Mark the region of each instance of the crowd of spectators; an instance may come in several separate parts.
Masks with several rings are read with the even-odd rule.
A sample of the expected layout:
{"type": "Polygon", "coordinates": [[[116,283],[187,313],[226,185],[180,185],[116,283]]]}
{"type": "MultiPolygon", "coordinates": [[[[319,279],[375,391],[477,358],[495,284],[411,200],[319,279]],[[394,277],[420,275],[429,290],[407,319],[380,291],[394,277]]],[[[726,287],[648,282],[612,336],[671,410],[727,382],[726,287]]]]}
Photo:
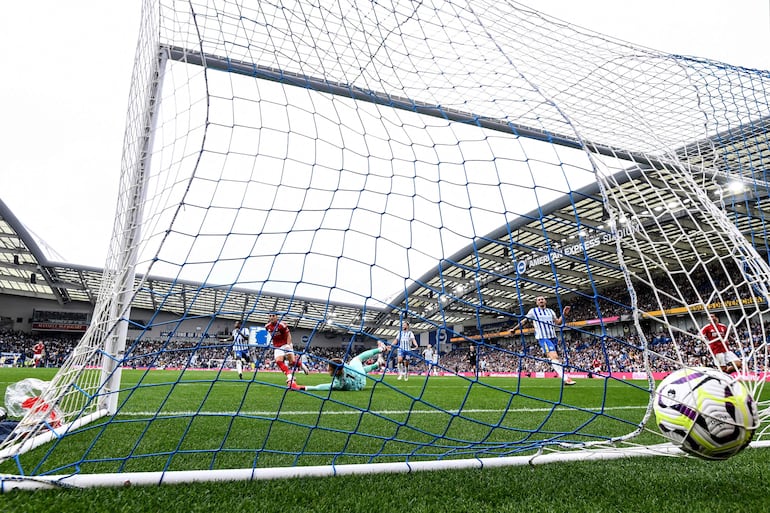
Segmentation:
{"type": "MultiPolygon", "coordinates": [[[[478,347],[478,366],[489,372],[536,372],[549,370],[550,366],[531,336],[490,336],[502,332],[521,321],[522,312],[510,312],[510,317],[488,326],[466,327],[467,343],[441,348],[440,365],[447,372],[468,372],[466,357],[469,343],[475,343],[469,335],[482,335],[478,347]]],[[[689,274],[672,277],[662,274],[656,278],[656,291],[641,282],[634,286],[638,309],[648,312],[688,304],[716,301],[724,302],[752,296],[753,292],[734,285],[729,276],[740,276],[741,270],[718,266],[712,269],[695,268],[689,274]]],[[[232,362],[228,344],[217,339],[181,339],[143,339],[127,347],[124,365],[139,368],[179,368],[183,367],[206,368],[228,367],[232,362]]],[[[587,331],[565,330],[563,346],[558,348],[568,368],[589,369],[600,363],[604,371],[642,371],[645,365],[640,342],[632,330],[623,336],[594,335],[587,331]]],[[[29,334],[0,330],[1,365],[31,365],[33,346],[42,341],[46,348],[41,366],[59,367],[80,338],[77,334],[29,334]]],[[[693,326],[686,332],[677,332],[676,341],[662,332],[644,334],[651,348],[650,363],[653,369],[663,371],[679,367],[683,362],[690,365],[707,364],[711,361],[704,346],[695,336],[699,327],[693,326]]],[[[624,284],[602,290],[601,295],[567,294],[562,301],[568,301],[571,307],[570,320],[608,319],[621,323],[631,313],[629,292],[624,284]]],[[[348,359],[366,348],[358,344],[348,351],[344,348],[315,347],[311,346],[303,357],[310,369],[324,370],[329,358],[348,359]]],[[[749,348],[760,345],[767,330],[755,323],[749,328],[741,327],[736,340],[731,341],[731,349],[740,355],[749,348]]],[[[272,348],[256,348],[254,357],[261,370],[274,368],[272,348]]],[[[416,355],[414,370],[425,371],[420,355],[416,355]]],[[[562,308],[564,304],[554,304],[553,308],[562,308]]]]}
{"type": "MultiPolygon", "coordinates": [[[[494,373],[517,372],[527,373],[546,372],[551,369],[551,362],[547,361],[531,335],[524,336],[508,334],[504,336],[488,336],[458,344],[448,344],[440,349],[439,365],[443,372],[487,372],[494,373]],[[467,357],[469,344],[477,344],[477,363],[471,369],[467,357]]],[[[625,331],[624,336],[595,335],[586,330],[566,329],[558,350],[568,370],[589,371],[598,368],[605,372],[642,372],[645,366],[642,344],[634,330],[625,331]]],[[[230,368],[233,364],[230,344],[214,338],[204,339],[143,339],[126,347],[124,366],[138,368],[230,368]]],[[[650,365],[654,371],[669,371],[685,365],[710,365],[711,359],[706,347],[697,336],[700,326],[692,326],[686,331],[677,331],[675,336],[663,331],[644,333],[651,351],[648,355],[650,365]]],[[[78,335],[27,334],[0,330],[0,353],[21,355],[11,361],[7,355],[0,364],[24,366],[32,363],[32,349],[40,340],[46,345],[42,366],[59,367],[78,341],[78,335]]],[[[573,296],[571,303],[570,319],[575,320],[616,317],[612,322],[620,322],[629,311],[628,289],[619,286],[603,291],[601,296],[573,296]]],[[[751,291],[742,294],[734,287],[730,287],[727,276],[695,270],[683,283],[671,282],[671,288],[689,297],[680,298],[679,307],[683,302],[695,304],[699,297],[708,297],[709,290],[720,289],[719,300],[725,301],[749,295],[751,291]]],[[[357,343],[348,350],[344,347],[316,347],[311,344],[309,348],[297,347],[310,370],[324,372],[331,358],[347,359],[367,348],[357,343]]],[[[755,322],[751,327],[740,327],[736,340],[729,341],[730,349],[740,355],[761,344],[769,328],[755,322]]],[[[645,312],[669,307],[666,298],[674,295],[654,294],[651,289],[641,285],[636,287],[638,306],[645,312]]],[[[254,348],[252,356],[260,370],[275,370],[272,348],[254,348]]],[[[513,313],[510,319],[479,329],[482,334],[500,333],[520,320],[513,313]]],[[[412,360],[412,372],[427,373],[428,366],[417,353],[412,360]]],[[[467,329],[465,335],[474,334],[467,329]]]]}
{"type": "Polygon", "coordinates": [[[7,366],[11,365],[20,367],[33,365],[33,348],[39,342],[43,342],[45,349],[42,360],[41,367],[60,367],[80,339],[79,335],[71,334],[53,335],[49,334],[41,335],[32,335],[21,332],[6,330],[0,330],[0,357],[2,364],[7,366]]]}
{"type": "MultiPolygon", "coordinates": [[[[733,284],[725,273],[725,269],[719,268],[707,274],[704,269],[696,269],[691,274],[678,276],[667,283],[661,283],[662,278],[658,278],[658,288],[666,288],[666,293],[656,293],[647,285],[637,282],[635,289],[637,307],[640,311],[651,312],[679,307],[683,304],[695,305],[704,302],[728,302],[753,296],[753,290],[733,284]],[[719,290],[718,295],[713,292],[719,290]]],[[[565,294],[560,300],[564,304],[557,304],[552,300],[551,307],[555,309],[562,308],[568,304],[571,308],[570,320],[603,319],[621,319],[632,314],[629,292],[625,284],[621,284],[603,289],[600,293],[591,296],[584,294],[565,294]]],[[[531,305],[522,304],[520,308],[510,311],[508,318],[483,326],[466,326],[463,335],[468,336],[493,333],[503,331],[517,324],[531,305]]]]}
{"type": "MultiPolygon", "coordinates": [[[[474,372],[499,373],[532,373],[550,371],[550,365],[531,336],[517,336],[477,342],[478,368],[470,368],[468,361],[468,344],[450,344],[444,347],[439,360],[440,370],[446,373],[474,372]]],[[[159,340],[146,339],[126,348],[125,366],[136,368],[230,368],[233,363],[229,343],[207,338],[203,344],[199,339],[159,340]]],[[[598,336],[569,331],[559,349],[569,370],[589,372],[599,364],[601,371],[626,372],[643,372],[645,367],[641,342],[635,334],[620,337],[598,336]]],[[[667,332],[652,333],[645,335],[651,350],[648,354],[651,367],[656,371],[669,371],[680,367],[683,362],[688,365],[710,365],[711,358],[693,326],[688,333],[680,333],[674,341],[667,332]]],[[[28,366],[32,364],[32,347],[41,340],[45,345],[46,351],[42,366],[59,367],[79,340],[73,336],[41,336],[0,330],[0,353],[7,355],[21,355],[20,359],[4,357],[3,365],[28,366]]],[[[326,372],[328,359],[336,358],[348,359],[365,348],[358,345],[348,350],[344,347],[315,347],[311,345],[303,354],[303,360],[313,372],[326,372]]],[[[732,341],[731,348],[740,355],[759,344],[767,328],[755,323],[750,330],[744,329],[739,332],[737,341],[732,341]]],[[[253,348],[254,365],[261,370],[276,370],[272,348],[253,348]]],[[[419,354],[414,354],[412,361],[412,373],[426,373],[429,367],[419,354]]]]}
{"type": "MultiPolygon", "coordinates": [[[[719,267],[715,269],[695,268],[690,274],[673,277],[662,275],[657,278],[658,293],[644,283],[635,284],[636,303],[639,310],[649,312],[690,304],[733,301],[753,296],[752,290],[733,284],[728,275],[740,275],[740,270],[719,267]]],[[[466,328],[462,335],[472,344],[476,335],[481,335],[480,354],[480,365],[490,372],[508,372],[512,369],[523,372],[550,371],[550,362],[545,359],[532,336],[498,336],[517,324],[528,307],[524,305],[520,311],[512,311],[509,318],[488,325],[466,328]]],[[[598,361],[604,371],[625,372],[643,371],[645,367],[641,343],[636,335],[627,333],[617,337],[593,335],[587,331],[565,330],[563,346],[557,349],[565,358],[567,367],[579,370],[593,369],[598,361]]],[[[660,331],[644,333],[650,348],[650,366],[657,371],[669,371],[685,365],[711,365],[711,357],[697,336],[700,326],[692,326],[674,336],[660,331]]],[[[570,321],[603,319],[615,323],[631,319],[630,296],[625,284],[607,288],[595,295],[576,294],[565,296],[565,304],[551,305],[555,310],[570,304],[570,321]]],[[[731,349],[740,355],[763,343],[768,327],[755,322],[749,327],[741,326],[736,339],[730,342],[731,349]]],[[[458,347],[442,357],[447,369],[463,370],[465,349],[458,347]]],[[[650,322],[652,330],[661,328],[650,322]]]]}
{"type": "MultiPolygon", "coordinates": [[[[168,340],[144,339],[126,347],[124,366],[136,368],[146,368],[150,367],[162,369],[187,367],[194,368],[213,369],[232,366],[231,343],[212,338],[202,340],[181,338],[168,340]]],[[[76,335],[68,335],[54,336],[49,334],[41,335],[0,329],[0,366],[31,366],[33,362],[33,347],[40,342],[44,343],[45,349],[41,367],[60,367],[81,338],[76,335]]],[[[312,370],[325,371],[329,360],[333,358],[347,358],[364,350],[364,346],[356,344],[347,355],[345,348],[312,348],[312,354],[303,354],[303,359],[312,370]]],[[[273,348],[252,348],[252,355],[260,369],[271,370],[276,368],[273,359],[273,348]]]]}

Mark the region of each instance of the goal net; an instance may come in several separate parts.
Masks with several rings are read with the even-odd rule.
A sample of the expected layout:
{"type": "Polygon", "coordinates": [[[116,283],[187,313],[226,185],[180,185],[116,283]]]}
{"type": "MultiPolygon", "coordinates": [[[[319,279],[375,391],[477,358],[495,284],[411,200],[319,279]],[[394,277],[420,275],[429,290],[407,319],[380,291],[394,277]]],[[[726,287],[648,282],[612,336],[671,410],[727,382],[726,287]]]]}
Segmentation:
{"type": "Polygon", "coordinates": [[[481,0],[421,2],[320,1],[196,2],[145,0],[129,105],[113,237],[91,326],[54,379],[0,445],[0,478],[5,486],[149,483],[445,468],[636,454],[675,454],[650,421],[654,383],[672,369],[718,364],[700,332],[714,313],[729,329],[728,345],[742,364],[738,373],[759,402],[762,423],[754,439],[765,438],[766,321],[770,278],[766,244],[769,74],[702,59],[670,55],[635,46],[556,20],[517,3],[481,0]],[[366,353],[367,383],[358,391],[291,388],[331,383],[328,364],[398,340],[407,321],[415,336],[405,380],[397,349],[366,353]],[[525,320],[540,296],[554,312],[555,347],[543,351],[525,320]],[[279,332],[264,330],[273,313],[291,334],[294,352],[275,353],[279,332]],[[235,320],[249,330],[248,359],[237,359],[230,339],[235,320]],[[311,373],[287,362],[301,358],[311,373]]]}

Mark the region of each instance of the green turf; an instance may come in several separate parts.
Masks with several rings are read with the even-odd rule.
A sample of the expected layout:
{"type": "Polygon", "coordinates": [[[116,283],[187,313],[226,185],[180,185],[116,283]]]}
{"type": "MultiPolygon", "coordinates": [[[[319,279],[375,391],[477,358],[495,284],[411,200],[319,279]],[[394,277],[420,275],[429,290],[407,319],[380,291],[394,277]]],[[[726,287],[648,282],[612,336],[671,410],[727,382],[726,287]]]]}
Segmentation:
{"type": "MultiPolygon", "coordinates": [[[[646,411],[646,383],[580,379],[578,386],[561,389],[558,380],[498,378],[482,378],[478,384],[459,377],[413,377],[406,383],[389,376],[382,381],[372,379],[364,392],[289,392],[278,373],[247,374],[241,382],[233,372],[218,375],[213,372],[125,371],[120,415],[113,419],[102,419],[55,444],[50,444],[19,458],[25,473],[146,471],[279,466],[429,460],[442,456],[462,457],[530,454],[535,446],[604,439],[630,432],[646,411]]],[[[195,511],[196,504],[229,505],[227,511],[272,511],[273,505],[288,502],[303,510],[332,511],[371,510],[357,507],[354,497],[360,491],[381,508],[396,507],[393,496],[408,495],[409,511],[439,511],[440,497],[451,497],[451,511],[559,511],[556,505],[572,500],[559,483],[602,494],[603,480],[577,479],[572,476],[596,471],[620,488],[623,478],[604,474],[622,472],[644,481],[660,467],[684,465],[685,475],[672,474],[669,481],[682,488],[692,479],[708,479],[709,470],[738,465],[738,471],[759,464],[761,451],[752,449],[724,463],[708,463],[690,459],[644,458],[614,462],[549,465],[545,467],[494,469],[378,476],[301,480],[302,494],[281,494],[282,487],[299,488],[299,481],[210,484],[121,489],[24,493],[42,501],[33,511],[46,511],[53,500],[75,503],[133,497],[144,504],[120,507],[127,511],[151,511],[149,496],[190,504],[184,511],[195,511]],[[239,509],[237,495],[253,493],[260,507],[239,509]],[[509,505],[510,500],[526,502],[527,507],[509,505]],[[335,501],[325,498],[327,493],[339,494],[335,501]],[[186,497],[194,488],[197,500],[186,497]],[[509,487],[507,500],[502,489],[509,487]]],[[[52,369],[0,369],[0,394],[8,384],[28,376],[51,379],[52,369]]],[[[592,499],[586,496],[567,508],[571,511],[626,511],[623,507],[591,509],[592,499]]],[[[642,492],[628,504],[656,505],[653,494],[641,485],[642,492]]],[[[16,508],[25,503],[16,492],[0,497],[16,508]]],[[[298,376],[300,383],[326,382],[326,375],[298,376]]],[[[662,440],[654,433],[643,433],[636,442],[657,443],[662,440]]],[[[0,465],[0,473],[19,473],[13,461],[0,465]]]]}
{"type": "MultiPolygon", "coordinates": [[[[632,383],[600,380],[582,380],[579,386],[562,388],[559,380],[484,377],[477,381],[457,376],[431,377],[413,376],[407,383],[390,376],[374,378],[362,392],[300,392],[287,389],[282,375],[275,373],[245,374],[242,381],[232,372],[220,374],[209,371],[127,371],[123,375],[119,413],[113,418],[104,418],[20,459],[24,474],[112,472],[239,468],[379,462],[432,460],[438,457],[479,457],[526,454],[539,446],[602,440],[631,432],[641,420],[648,396],[644,382],[632,383]]],[[[46,377],[51,371],[3,369],[0,375],[7,385],[30,374],[46,377]]],[[[318,374],[296,378],[308,384],[328,381],[328,376],[318,374]]],[[[0,472],[11,472],[8,462],[0,465],[0,472]]]]}
{"type": "Polygon", "coordinates": [[[52,512],[60,513],[93,512],[149,513],[166,512],[200,513],[223,512],[297,513],[302,512],[347,513],[399,512],[418,513],[452,512],[505,513],[540,513],[655,512],[712,513],[716,511],[747,512],[767,511],[770,483],[767,476],[769,450],[750,449],[724,462],[710,462],[686,458],[653,457],[611,461],[551,464],[542,466],[336,477],[249,482],[205,483],[165,486],[60,490],[17,491],[0,495],[0,509],[3,513],[52,512]]]}

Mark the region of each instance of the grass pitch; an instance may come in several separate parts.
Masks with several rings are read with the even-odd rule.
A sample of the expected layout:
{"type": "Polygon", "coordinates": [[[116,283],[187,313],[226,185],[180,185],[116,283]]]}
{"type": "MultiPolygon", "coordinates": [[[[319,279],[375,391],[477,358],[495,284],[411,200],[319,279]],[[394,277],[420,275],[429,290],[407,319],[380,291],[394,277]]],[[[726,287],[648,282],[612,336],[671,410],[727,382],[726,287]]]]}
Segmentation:
{"type": "MultiPolygon", "coordinates": [[[[120,413],[113,419],[104,419],[55,444],[50,444],[19,459],[26,473],[148,471],[163,469],[226,468],[356,463],[530,454],[539,443],[549,446],[605,439],[632,431],[646,411],[646,383],[597,379],[580,381],[576,387],[562,388],[559,381],[543,379],[482,378],[477,382],[457,376],[429,377],[412,376],[408,382],[397,381],[395,376],[375,377],[363,392],[299,392],[287,390],[280,374],[247,374],[239,381],[235,373],[152,371],[136,371],[125,371],[120,413]],[[49,456],[38,466],[43,450],[49,456]]],[[[766,472],[766,450],[747,450],[724,463],[662,457],[491,469],[230,483],[203,483],[174,486],[16,492],[0,495],[3,511],[83,511],[91,505],[97,511],[212,511],[364,511],[611,511],[675,509],[688,496],[688,511],[702,511],[728,504],[728,497],[739,493],[742,501],[729,503],[732,510],[740,511],[757,496],[756,512],[770,494],[770,484],[758,477],[766,472]],[[729,494],[720,487],[722,482],[731,482],[729,494]]],[[[51,379],[54,369],[0,369],[0,394],[9,384],[29,376],[51,379]]],[[[297,376],[303,385],[328,381],[327,375],[297,376]]],[[[647,432],[634,441],[638,443],[660,443],[660,436],[647,432]]],[[[0,465],[0,473],[19,473],[15,461],[0,465]]]]}
{"type": "MultiPolygon", "coordinates": [[[[288,389],[281,373],[247,373],[240,380],[234,372],[129,370],[123,373],[119,410],[115,417],[101,419],[19,460],[27,474],[120,472],[271,467],[434,460],[438,458],[474,458],[529,454],[540,446],[558,446],[605,440],[635,431],[647,408],[646,383],[597,379],[580,381],[578,386],[563,387],[560,380],[510,377],[412,376],[409,381],[398,381],[395,376],[373,375],[364,391],[355,392],[303,392],[288,389]]],[[[31,374],[48,380],[52,371],[2,369],[5,385],[31,374]]],[[[328,383],[328,375],[314,374],[295,378],[303,384],[328,383]]]]}

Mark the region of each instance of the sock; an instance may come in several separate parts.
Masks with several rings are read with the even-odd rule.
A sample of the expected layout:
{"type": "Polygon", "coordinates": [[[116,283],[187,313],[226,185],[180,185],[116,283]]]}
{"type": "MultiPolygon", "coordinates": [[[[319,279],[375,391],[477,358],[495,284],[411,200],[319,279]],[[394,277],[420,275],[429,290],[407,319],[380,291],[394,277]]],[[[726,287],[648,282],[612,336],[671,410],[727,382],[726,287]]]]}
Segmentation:
{"type": "Polygon", "coordinates": [[[556,373],[559,378],[563,377],[563,369],[560,361],[558,360],[551,360],[552,366],[556,373]]]}
{"type": "Polygon", "coordinates": [[[281,370],[282,370],[284,374],[289,375],[290,373],[290,371],[288,367],[284,361],[277,361],[276,363],[281,370]]]}
{"type": "Polygon", "coordinates": [[[242,362],[240,359],[236,361],[236,368],[238,373],[241,374],[242,374],[243,369],[242,362]]]}

